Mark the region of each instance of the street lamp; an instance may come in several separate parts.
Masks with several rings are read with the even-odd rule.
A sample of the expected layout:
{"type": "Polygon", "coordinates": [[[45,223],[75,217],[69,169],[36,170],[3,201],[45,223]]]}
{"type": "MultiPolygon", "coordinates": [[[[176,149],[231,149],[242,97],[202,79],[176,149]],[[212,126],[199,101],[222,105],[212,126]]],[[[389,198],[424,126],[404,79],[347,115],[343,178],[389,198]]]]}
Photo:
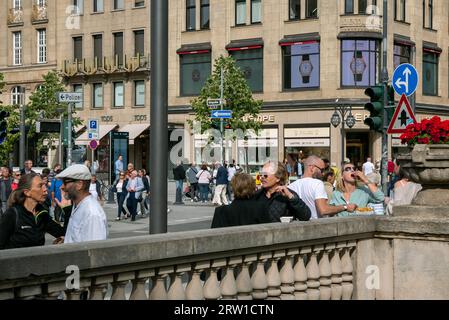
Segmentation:
{"type": "Polygon", "coordinates": [[[344,141],[345,127],[345,123],[350,129],[354,126],[356,122],[355,118],[352,114],[352,106],[346,105],[338,105],[340,106],[335,106],[335,110],[332,116],[330,121],[332,125],[336,128],[342,123],[341,132],[341,153],[342,157],[341,164],[344,165],[345,154],[344,141]]]}

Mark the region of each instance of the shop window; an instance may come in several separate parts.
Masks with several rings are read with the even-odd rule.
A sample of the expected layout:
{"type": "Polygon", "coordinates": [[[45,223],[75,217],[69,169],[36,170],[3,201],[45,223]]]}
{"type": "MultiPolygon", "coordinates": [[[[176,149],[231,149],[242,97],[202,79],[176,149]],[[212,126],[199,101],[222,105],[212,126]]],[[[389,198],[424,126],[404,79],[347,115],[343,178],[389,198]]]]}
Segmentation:
{"type": "Polygon", "coordinates": [[[236,60],[236,64],[242,71],[252,92],[263,92],[263,48],[257,48],[259,49],[245,50],[230,50],[230,53],[235,60],[236,60]]]}
{"type": "Polygon", "coordinates": [[[283,45],[283,66],[284,89],[318,88],[320,85],[320,43],[316,41],[306,41],[306,42],[295,44],[287,44],[283,45]]]}
{"type": "Polygon", "coordinates": [[[351,40],[342,40],[341,43],[342,52],[341,59],[341,83],[342,87],[365,87],[377,84],[376,83],[379,71],[378,69],[379,65],[379,46],[377,40],[351,40]]]}
{"type": "Polygon", "coordinates": [[[200,92],[205,82],[211,73],[211,52],[200,52],[202,53],[184,54],[180,54],[180,79],[181,95],[183,96],[198,95],[200,92]]]}

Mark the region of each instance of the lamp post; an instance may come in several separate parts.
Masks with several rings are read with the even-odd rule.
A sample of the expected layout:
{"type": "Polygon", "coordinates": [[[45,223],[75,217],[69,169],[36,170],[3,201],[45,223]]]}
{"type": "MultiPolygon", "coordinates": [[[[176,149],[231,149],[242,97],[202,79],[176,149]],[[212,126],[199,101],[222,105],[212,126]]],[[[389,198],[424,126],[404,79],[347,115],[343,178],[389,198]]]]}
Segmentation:
{"type": "Polygon", "coordinates": [[[345,127],[345,123],[350,129],[354,126],[356,121],[352,113],[352,106],[346,105],[342,105],[340,106],[336,106],[334,113],[331,118],[331,123],[336,129],[342,123],[341,132],[341,164],[344,165],[345,154],[344,141],[345,127]]]}

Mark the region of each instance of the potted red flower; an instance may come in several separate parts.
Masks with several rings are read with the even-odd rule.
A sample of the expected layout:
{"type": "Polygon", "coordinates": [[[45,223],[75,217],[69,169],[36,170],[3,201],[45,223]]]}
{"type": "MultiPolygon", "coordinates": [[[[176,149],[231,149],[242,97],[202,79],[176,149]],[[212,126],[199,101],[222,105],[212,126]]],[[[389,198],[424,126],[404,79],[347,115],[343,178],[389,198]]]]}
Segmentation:
{"type": "Polygon", "coordinates": [[[410,124],[406,128],[406,132],[401,135],[400,137],[402,144],[406,144],[411,147],[417,144],[449,144],[449,120],[441,121],[440,117],[436,116],[430,119],[423,119],[421,123],[410,124]]]}

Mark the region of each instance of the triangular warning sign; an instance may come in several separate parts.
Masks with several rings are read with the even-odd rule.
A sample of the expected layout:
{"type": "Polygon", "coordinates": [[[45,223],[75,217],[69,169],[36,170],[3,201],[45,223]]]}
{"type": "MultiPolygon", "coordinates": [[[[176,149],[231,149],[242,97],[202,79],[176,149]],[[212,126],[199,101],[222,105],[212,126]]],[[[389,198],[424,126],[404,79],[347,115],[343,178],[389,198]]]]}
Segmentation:
{"type": "Polygon", "coordinates": [[[416,119],[412,110],[409,102],[406,95],[403,94],[396,109],[387,131],[388,134],[399,133],[404,133],[407,126],[412,123],[417,123],[416,119]]]}

